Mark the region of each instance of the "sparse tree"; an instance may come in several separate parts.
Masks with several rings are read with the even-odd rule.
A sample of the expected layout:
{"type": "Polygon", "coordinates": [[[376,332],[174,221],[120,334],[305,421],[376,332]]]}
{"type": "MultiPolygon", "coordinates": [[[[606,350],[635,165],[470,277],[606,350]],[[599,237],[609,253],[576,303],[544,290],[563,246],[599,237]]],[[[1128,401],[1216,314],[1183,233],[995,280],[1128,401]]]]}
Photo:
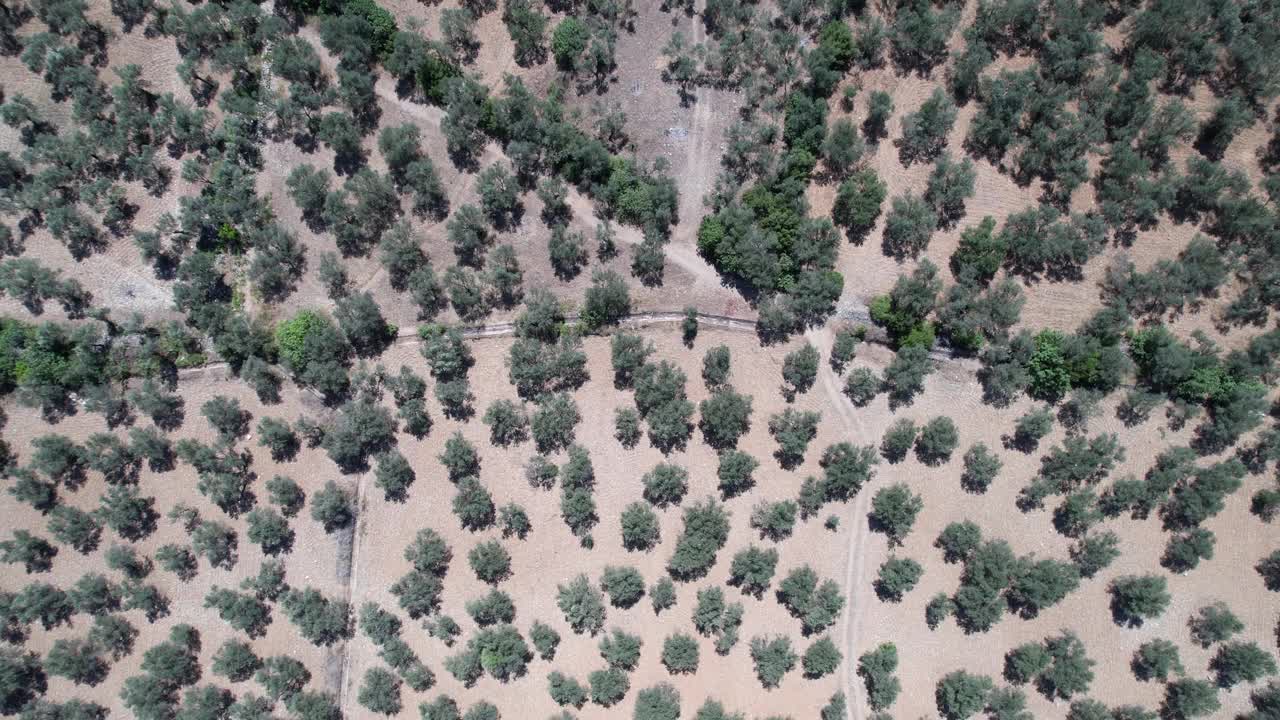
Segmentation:
{"type": "Polygon", "coordinates": [[[639,502],[633,502],[624,509],[620,516],[622,543],[625,549],[635,551],[648,551],[656,547],[660,540],[660,528],[657,516],[647,505],[639,502]]]}
{"type": "Polygon", "coordinates": [[[511,576],[511,556],[496,540],[479,544],[469,552],[468,558],[470,566],[478,579],[489,584],[496,584],[511,576]]]}
{"type": "Polygon", "coordinates": [[[1156,639],[1142,644],[1135,653],[1130,666],[1138,679],[1144,681],[1157,680],[1164,683],[1175,676],[1182,676],[1185,671],[1181,662],[1177,646],[1168,640],[1156,639]]]}
{"type": "Polygon", "coordinates": [[[1152,619],[1162,614],[1170,602],[1170,598],[1164,577],[1152,575],[1136,576],[1130,575],[1118,578],[1112,582],[1109,588],[1112,597],[1111,606],[1113,617],[1118,624],[1134,627],[1142,624],[1145,619],[1152,619]]]}
{"type": "Polygon", "coordinates": [[[596,634],[603,626],[606,611],[602,594],[592,586],[586,575],[580,574],[567,585],[557,585],[558,594],[557,603],[573,631],[579,634],[596,634]]]}
{"type": "Polygon", "coordinates": [[[1192,640],[1202,648],[1206,648],[1215,643],[1225,641],[1244,629],[1244,625],[1224,603],[1219,602],[1201,608],[1188,622],[1192,640]]]}
{"type": "Polygon", "coordinates": [[[789,403],[795,400],[796,395],[806,392],[811,388],[815,380],[820,359],[817,350],[811,345],[807,343],[799,349],[785,356],[782,369],[783,383],[782,393],[789,403]]]}
{"type": "Polygon", "coordinates": [[[767,637],[757,636],[752,639],[750,645],[750,654],[755,665],[757,677],[765,689],[777,688],[784,676],[794,668],[798,658],[793,649],[789,638],[782,636],[767,637]]]}
{"type": "Polygon", "coordinates": [[[330,533],[347,528],[354,522],[355,513],[349,493],[338,486],[333,480],[326,482],[325,486],[313,495],[311,501],[311,517],[323,527],[326,533],[330,533]]]}
{"type": "Polygon", "coordinates": [[[816,435],[817,424],[821,414],[809,411],[797,411],[788,407],[781,413],[773,415],[769,422],[769,431],[778,443],[779,447],[774,455],[784,469],[793,469],[802,462],[809,443],[816,435]]]}
{"type": "Polygon", "coordinates": [[[874,586],[878,597],[883,601],[894,602],[900,602],[905,593],[914,588],[923,574],[923,567],[913,559],[891,557],[880,566],[874,586]]]}

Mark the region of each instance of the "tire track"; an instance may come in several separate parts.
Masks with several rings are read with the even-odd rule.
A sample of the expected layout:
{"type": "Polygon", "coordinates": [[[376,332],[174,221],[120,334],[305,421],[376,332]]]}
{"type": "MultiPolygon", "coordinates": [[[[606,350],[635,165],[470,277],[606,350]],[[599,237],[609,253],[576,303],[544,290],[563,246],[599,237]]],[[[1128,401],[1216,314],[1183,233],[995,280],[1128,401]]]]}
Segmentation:
{"type": "MultiPolygon", "coordinates": [[[[856,588],[862,587],[865,568],[865,547],[869,529],[865,517],[868,511],[870,492],[865,487],[855,496],[852,507],[852,535],[845,568],[847,596],[842,615],[844,627],[845,660],[846,668],[841,674],[841,685],[846,697],[849,716],[855,720],[860,718],[857,690],[858,684],[853,681],[853,666],[862,617],[862,603],[856,603],[856,588]]],[[[851,442],[865,436],[865,427],[843,394],[839,378],[826,362],[820,364],[819,378],[824,392],[845,427],[851,442]]],[[[828,357],[834,338],[830,328],[824,327],[805,332],[806,338],[819,352],[822,357],[828,357]]]]}

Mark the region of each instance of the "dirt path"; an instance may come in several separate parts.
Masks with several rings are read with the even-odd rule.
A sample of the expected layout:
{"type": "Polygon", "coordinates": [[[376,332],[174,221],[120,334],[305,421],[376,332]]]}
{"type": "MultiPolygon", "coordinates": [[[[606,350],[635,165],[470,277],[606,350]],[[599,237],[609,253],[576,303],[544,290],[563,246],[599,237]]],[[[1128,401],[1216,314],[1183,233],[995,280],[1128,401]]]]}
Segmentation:
{"type": "MultiPolygon", "coordinates": [[[[705,90],[695,86],[693,90],[693,111],[690,126],[687,131],[687,144],[684,168],[679,182],[680,198],[680,225],[676,233],[680,240],[687,241],[692,239],[692,230],[698,223],[693,221],[701,212],[703,195],[709,190],[712,172],[719,164],[718,160],[713,162],[713,150],[709,132],[712,116],[712,104],[705,90]]],[[[699,9],[693,20],[691,34],[691,44],[695,46],[704,41],[705,33],[699,9]]]]}
{"type": "MultiPolygon", "coordinates": [[[[845,661],[846,669],[841,674],[841,684],[846,697],[849,716],[855,720],[860,718],[857,685],[853,680],[853,671],[862,616],[863,604],[856,601],[856,589],[862,587],[865,567],[865,545],[869,530],[866,520],[871,494],[868,488],[864,488],[855,498],[851,510],[852,535],[846,563],[846,578],[847,596],[842,617],[844,628],[845,661]]],[[[826,362],[820,364],[819,380],[831,406],[835,408],[851,442],[855,443],[866,436],[865,427],[842,392],[840,379],[826,362]]],[[[834,334],[826,326],[806,332],[806,338],[819,352],[821,357],[828,357],[834,334]]]]}
{"type": "MultiPolygon", "coordinates": [[[[360,567],[367,514],[366,509],[366,493],[370,472],[366,471],[356,478],[355,489],[356,524],[352,532],[347,571],[344,577],[338,578],[344,584],[345,600],[354,613],[359,611],[353,603],[353,599],[362,597],[359,584],[360,580],[360,567]]],[[[354,693],[350,692],[355,681],[352,675],[352,664],[353,654],[344,646],[341,651],[342,657],[341,676],[338,693],[339,706],[346,717],[359,717],[363,709],[350,705],[354,700],[354,693]]],[[[344,642],[348,644],[355,641],[354,637],[344,642]]],[[[342,562],[338,568],[340,573],[342,562]]]]}

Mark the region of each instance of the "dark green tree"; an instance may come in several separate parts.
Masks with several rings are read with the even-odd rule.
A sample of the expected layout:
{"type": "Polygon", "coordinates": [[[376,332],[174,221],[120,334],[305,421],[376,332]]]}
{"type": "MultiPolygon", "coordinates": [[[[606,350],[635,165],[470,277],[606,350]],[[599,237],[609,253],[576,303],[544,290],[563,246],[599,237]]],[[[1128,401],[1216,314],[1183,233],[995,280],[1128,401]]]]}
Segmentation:
{"type": "Polygon", "coordinates": [[[1133,627],[1140,626],[1145,619],[1152,619],[1162,614],[1170,602],[1170,598],[1164,577],[1152,575],[1138,576],[1130,575],[1118,578],[1111,583],[1109,590],[1112,597],[1111,606],[1113,617],[1117,624],[1133,627]]]}
{"type": "Polygon", "coordinates": [[[923,574],[923,567],[913,559],[891,557],[880,566],[874,586],[877,595],[882,601],[895,602],[900,602],[904,595],[916,586],[923,574]]]}

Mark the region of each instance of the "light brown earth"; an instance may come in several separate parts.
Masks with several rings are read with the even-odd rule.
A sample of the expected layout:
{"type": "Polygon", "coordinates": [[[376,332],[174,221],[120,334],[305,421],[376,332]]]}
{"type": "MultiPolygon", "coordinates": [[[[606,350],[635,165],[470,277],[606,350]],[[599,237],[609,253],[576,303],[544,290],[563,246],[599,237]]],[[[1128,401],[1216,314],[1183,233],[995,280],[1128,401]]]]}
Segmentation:
{"type": "MultiPolygon", "coordinates": [[[[951,621],[929,632],[922,611],[932,594],[956,590],[960,567],[945,565],[931,542],[947,523],[968,518],[1021,552],[1065,559],[1068,542],[1052,530],[1049,510],[1023,514],[1013,506],[1016,493],[1038,468],[1038,456],[1001,451],[1006,466],[987,495],[968,495],[959,487],[960,454],[976,440],[995,448],[1028,402],[1001,411],[982,404],[973,361],[949,361],[928,379],[927,391],[910,407],[891,414],[883,397],[859,410],[838,394],[842,381],[824,365],[817,385],[796,404],[824,414],[803,466],[784,473],[772,459],[766,419],[784,406],[777,387],[784,348],[761,349],[752,335],[703,328],[693,351],[680,346],[676,329],[665,325],[644,333],[688,373],[691,400],[706,396],[699,377],[701,354],[721,341],[733,348],[735,386],[755,396],[754,427],[741,445],[763,462],[756,490],[729,503],[733,530],[709,578],[680,586],[678,606],[655,619],[646,599],[630,610],[609,609],[607,625],[643,635],[645,646],[627,698],[616,708],[583,707],[580,718],[626,717],[638,689],[666,680],[679,687],[687,717],[709,696],[757,718],[773,714],[810,719],[836,690],[850,692],[852,717],[868,717],[855,657],[886,640],[898,644],[903,694],[891,710],[896,717],[933,717],[933,683],[959,667],[999,678],[1004,651],[1068,628],[1080,635],[1097,666],[1090,697],[1156,707],[1162,688],[1134,680],[1127,661],[1140,643],[1157,636],[1177,642],[1191,677],[1207,677],[1208,652],[1190,644],[1185,620],[1204,604],[1224,599],[1247,625],[1243,637],[1274,651],[1277,604],[1251,566],[1276,546],[1276,531],[1248,513],[1248,497],[1271,480],[1252,476],[1207,526],[1218,538],[1215,557],[1185,576],[1157,570],[1166,539],[1155,520],[1106,522],[1122,537],[1124,554],[1114,565],[1033,621],[1008,616],[988,634],[966,637],[951,621]],[[675,630],[690,632],[695,590],[725,581],[733,551],[760,541],[746,526],[751,506],[761,499],[793,498],[824,447],[840,440],[873,445],[896,416],[922,421],[942,413],[958,421],[962,443],[949,465],[928,469],[914,459],[879,467],[876,479],[849,505],[831,508],[842,519],[837,533],[822,529],[823,512],[780,545],[778,579],[803,562],[845,585],[848,601],[840,625],[830,630],[846,657],[839,677],[805,681],[797,669],[773,692],[759,688],[745,646],[756,633],[786,632],[803,652],[798,624],[768,594],[761,602],[727,590],[747,608],[740,644],[724,659],[702,638],[700,671],[692,677],[670,678],[657,660],[663,638],[675,630]],[[899,605],[881,603],[870,589],[877,567],[889,554],[883,537],[869,531],[865,516],[875,489],[903,481],[926,499],[915,529],[899,552],[925,565],[924,580],[899,605]],[[1175,602],[1161,618],[1138,629],[1120,629],[1108,618],[1106,583],[1121,574],[1153,571],[1168,577],[1175,602]]],[[[535,529],[526,541],[505,541],[516,573],[500,587],[516,599],[522,632],[536,619],[554,625],[565,638],[554,662],[534,661],[526,678],[504,685],[487,678],[465,689],[442,669],[449,650],[409,622],[404,637],[436,675],[438,686],[421,695],[404,688],[403,718],[416,717],[416,703],[446,692],[465,707],[482,698],[495,703],[507,718],[544,718],[556,710],[546,691],[546,674],[556,668],[579,679],[603,665],[594,639],[572,635],[555,605],[554,586],[584,571],[595,581],[606,564],[635,564],[650,583],[660,576],[680,526],[678,510],[663,511],[663,544],[642,556],[622,550],[616,524],[620,509],[640,496],[639,477],[663,457],[646,444],[625,452],[612,437],[612,413],[631,399],[611,385],[606,339],[587,339],[592,381],[575,395],[584,417],[578,431],[595,464],[600,518],[593,551],[582,550],[558,516],[559,493],[531,490],[519,470],[532,448],[491,448],[484,425],[446,420],[429,399],[436,428],[424,442],[400,435],[400,447],[419,474],[405,506],[389,504],[372,484],[372,473],[343,477],[321,451],[304,450],[295,463],[278,465],[248,437],[259,482],[288,473],[312,493],[331,478],[359,491],[361,512],[350,580],[344,578],[341,543],[303,513],[292,524],[299,535],[287,563],[290,583],[395,608],[388,588],[408,567],[400,552],[421,526],[443,533],[455,551],[442,608],[471,631],[463,605],[486,590],[465,565],[467,550],[497,534],[461,531],[449,508],[453,493],[436,458],[445,439],[458,428],[484,452],[481,478],[499,506],[513,500],[527,507],[535,529]]],[[[675,28],[698,39],[702,23],[657,12],[656,3],[639,3],[636,31],[618,39],[618,80],[603,97],[570,95],[569,105],[584,112],[596,98],[623,105],[637,158],[667,158],[681,191],[681,221],[667,250],[666,283],[658,289],[631,288],[636,310],[676,310],[690,303],[707,312],[751,318],[754,310],[696,254],[695,233],[739,101],[734,94],[702,88],[688,108],[660,78],[660,48],[675,28]]],[[[118,687],[176,621],[201,628],[206,683],[213,652],[234,632],[201,605],[212,585],[232,586],[256,571],[262,556],[244,536],[244,520],[228,520],[197,493],[189,465],[161,475],[142,472],[142,490],[159,498],[158,511],[184,501],[241,531],[240,561],[231,572],[206,567],[186,586],[160,570],[150,578],[171,597],[173,615],[151,626],[135,611],[128,617],[142,632],[134,654],[115,666],[104,684],[88,690],[51,677],[48,697],[94,699],[124,718],[118,687]]],[[[102,306],[171,318],[171,283],[153,277],[127,236],[113,239],[107,251],[77,264],[43,229],[27,240],[27,254],[78,278],[102,306]]],[[[1084,282],[1030,285],[1022,325],[1071,329],[1098,307],[1097,284],[1113,257],[1128,256],[1141,270],[1183,248],[1196,229],[1164,221],[1126,249],[1110,247],[1086,266],[1084,282]]],[[[320,253],[336,249],[331,237],[310,233],[285,191],[284,178],[297,162],[332,165],[326,149],[307,156],[289,142],[266,144],[259,189],[307,248],[311,271],[284,305],[261,308],[264,317],[330,304],[314,272],[320,253]]],[[[277,608],[268,635],[252,643],[260,655],[289,654],[309,664],[315,687],[342,692],[348,718],[368,715],[354,699],[363,670],[380,662],[368,640],[358,635],[343,647],[324,652],[303,641],[277,608]]],[[[519,251],[527,288],[550,287],[572,306],[602,265],[627,275],[638,231],[620,227],[620,254],[605,265],[595,258],[576,280],[564,284],[551,274],[537,198],[528,194],[523,225],[499,238],[519,251]]],[[[311,394],[288,387],[282,405],[263,407],[243,385],[214,368],[183,375],[188,422],[173,438],[213,436],[197,408],[215,394],[234,396],[258,418],[324,414],[311,394]]],[[[377,85],[383,126],[415,123],[455,206],[475,201],[475,175],[458,172],[446,158],[438,108],[399,99],[385,75],[377,85]]],[[[989,214],[999,220],[1034,203],[1040,188],[1020,186],[980,159],[976,191],[958,228],[936,234],[924,255],[945,271],[962,229],[989,214]]],[[[846,277],[842,308],[859,308],[914,266],[884,257],[880,247],[882,221],[861,246],[843,245],[837,267],[846,277]]],[[[1111,477],[1144,473],[1160,449],[1187,441],[1190,431],[1167,432],[1160,417],[1128,430],[1113,419],[1114,397],[1089,430],[1117,432],[1129,456],[1111,477]]],[[[553,70],[518,68],[499,11],[484,16],[476,29],[483,45],[475,69],[491,87],[511,72],[540,92],[548,88],[553,70]]],[[[172,40],[135,33],[112,42],[109,67],[138,62],[156,90],[187,98],[186,88],[166,71],[178,62],[172,40]]],[[[887,89],[894,97],[891,138],[942,78],[900,77],[887,68],[862,74],[853,119],[860,122],[870,89],[887,89]]],[[[9,400],[5,438],[23,458],[30,439],[47,431],[82,439],[105,428],[99,416],[82,414],[53,427],[9,400]]],[[[477,364],[471,376],[479,413],[494,399],[515,397],[502,365],[509,339],[475,341],[477,364]]],[[[375,258],[347,260],[353,279],[377,297],[389,320],[408,328],[416,312],[406,297],[392,291],[375,258]]],[[[896,194],[924,191],[929,165],[902,167],[890,138],[869,150],[868,161],[896,194]]],[[[671,456],[691,472],[690,501],[715,493],[715,456],[696,433],[688,451],[671,456]]],[[[47,580],[63,586],[103,564],[102,554],[115,540],[108,530],[99,551],[83,557],[63,547],[47,580]]],[[[48,89],[14,58],[0,58],[7,97],[21,92],[48,108],[48,89]]],[[[1201,328],[1230,348],[1239,346],[1254,330],[1218,331],[1211,321],[1221,301],[1171,323],[1180,335],[1201,328]]],[[[160,199],[129,188],[140,208],[134,227],[147,228],[186,191],[175,162],[173,187],[160,199]]],[[[1226,160],[1258,180],[1255,153],[1268,137],[1260,123],[1233,142],[1226,160]]],[[[439,272],[453,262],[442,224],[411,219],[439,272]]],[[[457,4],[387,0],[397,18],[418,18],[434,38],[441,9],[457,4]]],[[[14,527],[46,534],[44,518],[5,494],[0,500],[14,527]]],[[[44,653],[57,638],[82,636],[90,623],[78,616],[72,627],[34,633],[29,648],[44,653]]],[[[426,375],[414,342],[392,348],[381,361],[393,370],[403,363],[426,375]]],[[[590,236],[597,221],[588,198],[573,193],[574,227],[590,236]]],[[[1220,694],[1222,718],[1247,710],[1249,686],[1220,694]]],[[[808,193],[814,215],[828,215],[836,186],[814,184],[808,193]]],[[[186,540],[180,529],[164,521],[140,551],[186,540]]],[[[1029,708],[1036,717],[1063,717],[1067,709],[1028,691],[1029,708]]],[[[890,355],[882,346],[862,346],[856,364],[882,370],[890,355]]],[[[956,155],[977,107],[962,107],[949,140],[956,155]]],[[[104,485],[94,476],[69,502],[91,509],[104,485]]],[[[1189,100],[1198,117],[1208,116],[1214,98],[1201,86],[1189,100]]],[[[0,588],[14,590],[30,580],[15,566],[6,566],[0,588]]],[[[1094,199],[1087,185],[1073,197],[1073,210],[1088,210],[1094,199]]],[[[3,298],[0,313],[31,319],[14,300],[3,298]]],[[[17,148],[16,133],[0,125],[0,150],[17,148]]],[[[832,335],[826,327],[808,336],[826,354],[832,335]]],[[[57,125],[67,122],[69,107],[54,105],[48,115],[57,125]]],[[[333,67],[313,27],[302,31],[333,67]]],[[[504,160],[491,144],[480,167],[504,160]]],[[[95,17],[114,23],[103,3],[93,3],[95,17]]],[[[370,136],[370,166],[385,168],[370,136]]],[[[251,682],[232,686],[238,695],[259,689],[251,682]]],[[[64,319],[53,302],[42,318],[64,319]]],[[[1025,62],[996,62],[989,74],[1025,62]]],[[[489,320],[507,320],[515,313],[499,310],[489,320]]],[[[829,122],[844,114],[833,101],[829,122]]],[[[1040,447],[1062,440],[1058,429],[1040,447]]]]}

